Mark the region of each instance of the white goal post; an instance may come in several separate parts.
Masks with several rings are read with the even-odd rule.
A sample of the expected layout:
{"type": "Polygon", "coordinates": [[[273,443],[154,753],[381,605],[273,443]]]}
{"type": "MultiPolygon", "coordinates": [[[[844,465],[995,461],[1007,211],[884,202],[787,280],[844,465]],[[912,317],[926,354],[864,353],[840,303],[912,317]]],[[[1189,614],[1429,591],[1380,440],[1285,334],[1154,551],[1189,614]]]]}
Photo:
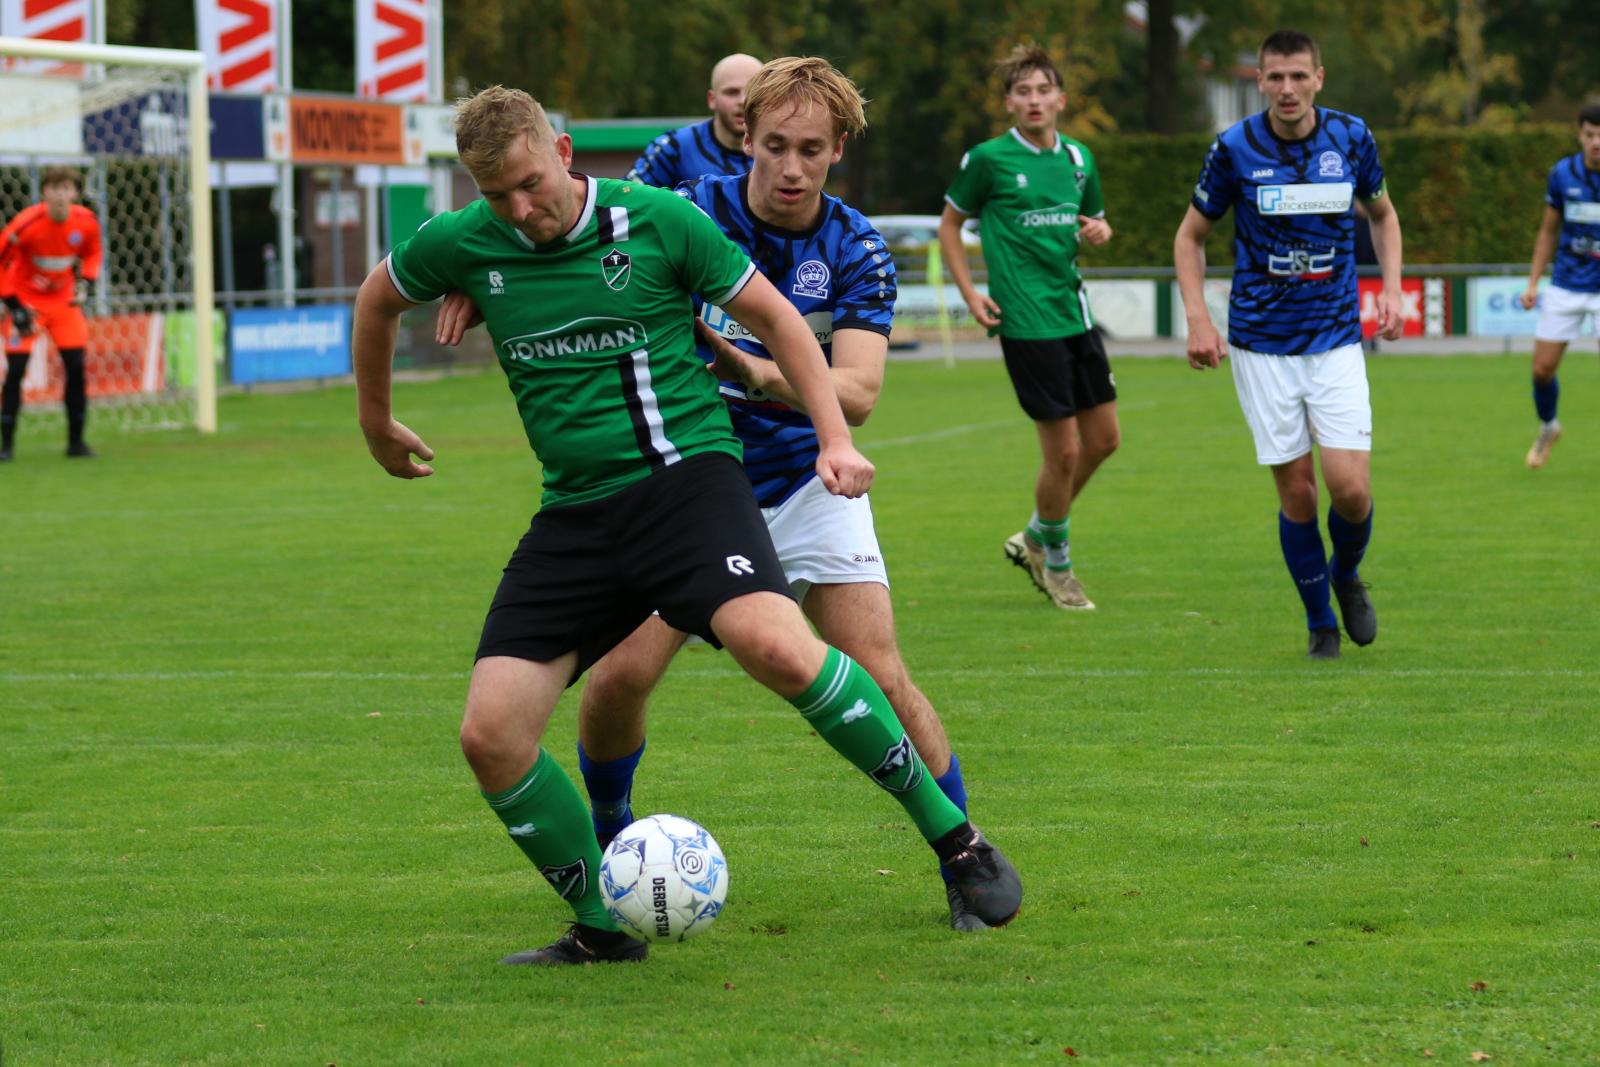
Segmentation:
{"type": "MultiPolygon", "coordinates": [[[[206,434],[217,431],[212,220],[209,173],[209,112],[203,53],[196,51],[76,44],[0,36],[0,224],[40,199],[39,178],[45,167],[65,163],[80,175],[81,200],[99,219],[105,260],[84,307],[89,324],[86,364],[92,423],[115,421],[131,428],[191,426],[206,434]]],[[[24,379],[25,411],[59,409],[60,371],[42,331],[24,379]]]]}

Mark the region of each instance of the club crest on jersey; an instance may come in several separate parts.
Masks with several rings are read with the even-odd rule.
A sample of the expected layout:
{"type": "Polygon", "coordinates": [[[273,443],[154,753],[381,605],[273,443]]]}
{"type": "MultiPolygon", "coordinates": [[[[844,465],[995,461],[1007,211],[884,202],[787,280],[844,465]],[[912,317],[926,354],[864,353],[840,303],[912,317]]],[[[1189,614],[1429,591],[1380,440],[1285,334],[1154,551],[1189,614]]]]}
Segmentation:
{"type": "Polygon", "coordinates": [[[631,257],[617,248],[613,248],[601,258],[602,276],[609,289],[620,291],[626,287],[631,278],[631,257]]]}
{"type": "Polygon", "coordinates": [[[1080,194],[1085,190],[1088,174],[1082,170],[1077,170],[1075,173],[1075,180],[1076,186],[1080,194]]]}
{"type": "Polygon", "coordinates": [[[792,295],[824,299],[829,295],[828,288],[830,273],[828,267],[818,260],[807,260],[799,265],[795,272],[795,281],[791,288],[792,295]]]}
{"type": "Polygon", "coordinates": [[[1343,161],[1341,156],[1335,151],[1329,150],[1322,153],[1319,159],[1319,177],[1344,177],[1343,161]]]}
{"type": "Polygon", "coordinates": [[[82,243],[83,235],[77,231],[72,231],[68,236],[68,242],[71,246],[76,247],[82,243]]]}

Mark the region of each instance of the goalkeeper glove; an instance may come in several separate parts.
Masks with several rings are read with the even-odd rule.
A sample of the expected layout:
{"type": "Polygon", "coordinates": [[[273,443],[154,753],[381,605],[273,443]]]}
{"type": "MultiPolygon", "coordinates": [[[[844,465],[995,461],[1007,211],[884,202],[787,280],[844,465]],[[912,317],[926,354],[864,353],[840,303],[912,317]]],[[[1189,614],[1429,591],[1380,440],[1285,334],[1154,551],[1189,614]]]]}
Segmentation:
{"type": "Polygon", "coordinates": [[[9,309],[13,326],[17,335],[22,338],[33,334],[33,327],[32,316],[28,309],[14,296],[4,297],[4,304],[9,309]]]}

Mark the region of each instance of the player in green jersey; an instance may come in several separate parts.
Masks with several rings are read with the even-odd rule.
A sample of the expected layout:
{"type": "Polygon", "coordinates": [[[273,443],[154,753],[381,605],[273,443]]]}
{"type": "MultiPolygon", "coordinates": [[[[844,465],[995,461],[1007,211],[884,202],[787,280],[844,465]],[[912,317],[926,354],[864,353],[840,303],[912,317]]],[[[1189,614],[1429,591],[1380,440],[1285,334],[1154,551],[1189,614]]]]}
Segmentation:
{"type": "Polygon", "coordinates": [[[666,622],[726,647],[743,669],[793,704],[822,738],[899,800],[981,916],[999,923],[1021,904],[1016,873],[942,793],[867,672],[813,636],[788,588],[743,471],[727,411],[693,344],[691,292],[720,304],[766,343],[814,421],[819,439],[818,476],[830,492],[853,498],[868,490],[873,467],[854,449],[819,347],[803,319],[699,209],[667,191],[570,173],[571,139],[553,134],[541,107],[525,93],[495,86],[461,103],[456,120],[458,151],[484,198],[432,220],[372,271],[358,295],[353,338],[360,424],[375,460],[397,478],[429,477],[433,451],[391,413],[390,377],[398,318],[412,305],[460,289],[480,307],[532,445],[546,470],[542,505],[506,568],[481,636],[461,729],[461,745],[486,799],[518,846],[573,909],[577,921],[560,940],[504,961],[541,965],[642,959],[646,948],[623,935],[603,907],[598,876],[600,856],[588,812],[570,779],[539,742],[562,691],[657,608],[666,622]]]}
{"type": "Polygon", "coordinates": [[[1075,261],[1080,242],[1101,245],[1113,236],[1104,214],[1098,171],[1088,146],[1058,134],[1055,123],[1065,103],[1060,77],[1047,54],[1037,46],[1018,45],[999,66],[1007,108],[1017,123],[1007,132],[969,150],[948,190],[938,235],[944,260],[975,321],[999,336],[1005,362],[1022,408],[1034,420],[1043,459],[1034,490],[1035,510],[1025,529],[1005,541],[1006,556],[1028,571],[1035,585],[1062,609],[1089,610],[1094,608],[1073,571],[1068,536],[1070,508],[1096,470],[1120,443],[1114,381],[1075,261]],[[960,235],[963,221],[977,215],[989,277],[988,296],[973,286],[960,235]]]}

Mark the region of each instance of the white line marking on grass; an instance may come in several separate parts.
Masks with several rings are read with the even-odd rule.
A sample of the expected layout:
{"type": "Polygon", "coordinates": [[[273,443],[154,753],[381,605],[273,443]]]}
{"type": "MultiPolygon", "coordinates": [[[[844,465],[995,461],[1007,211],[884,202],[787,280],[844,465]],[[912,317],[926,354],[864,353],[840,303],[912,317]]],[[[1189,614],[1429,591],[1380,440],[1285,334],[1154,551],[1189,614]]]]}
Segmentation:
{"type": "Polygon", "coordinates": [[[859,447],[864,451],[876,449],[918,444],[980,431],[1016,425],[1019,420],[1007,419],[1007,420],[957,426],[927,433],[860,443],[859,447]]]}

